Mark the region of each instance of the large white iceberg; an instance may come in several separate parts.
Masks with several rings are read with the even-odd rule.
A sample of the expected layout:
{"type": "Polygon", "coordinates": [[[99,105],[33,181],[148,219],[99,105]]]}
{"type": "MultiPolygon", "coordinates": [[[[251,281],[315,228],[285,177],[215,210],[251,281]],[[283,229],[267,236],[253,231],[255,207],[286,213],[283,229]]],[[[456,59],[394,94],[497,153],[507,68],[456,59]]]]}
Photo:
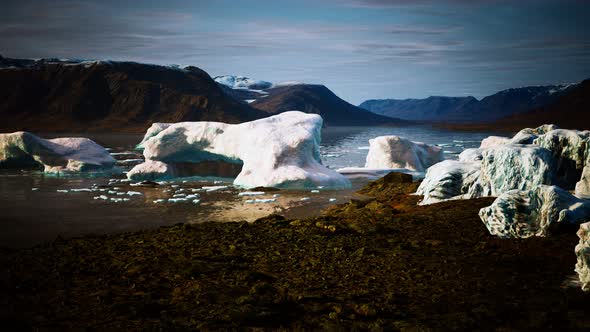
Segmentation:
{"type": "Polygon", "coordinates": [[[440,147],[428,145],[420,142],[415,142],[396,136],[380,136],[369,140],[370,148],[366,160],[365,167],[371,169],[391,169],[404,168],[413,171],[423,172],[432,165],[443,160],[443,152],[440,147]]]}
{"type": "Polygon", "coordinates": [[[261,186],[283,188],[307,188],[321,186],[328,188],[347,188],[351,185],[348,179],[340,174],[322,165],[319,151],[320,137],[323,120],[319,115],[292,111],[258,120],[234,125],[217,122],[185,122],[165,125],[156,123],[148,130],[144,139],[140,144],[144,149],[145,163],[162,162],[151,166],[142,164],[135,167],[126,175],[133,181],[158,178],[158,170],[162,170],[162,178],[171,176],[176,163],[197,163],[205,161],[221,161],[238,164],[242,164],[242,169],[234,181],[234,185],[246,188],[261,186]]]}
{"type": "Polygon", "coordinates": [[[511,190],[504,193],[497,198],[492,205],[481,209],[479,215],[491,234],[504,238],[525,238],[533,236],[546,236],[551,226],[560,223],[580,223],[586,220],[590,213],[590,202],[576,197],[559,187],[541,185],[529,190],[511,190]]]}
{"type": "Polygon", "coordinates": [[[473,190],[475,183],[478,179],[480,171],[480,163],[476,162],[464,162],[453,160],[445,160],[429,168],[424,179],[417,190],[416,194],[424,196],[420,205],[430,204],[453,199],[465,199],[472,198],[476,196],[473,190]]]}
{"type": "Polygon", "coordinates": [[[13,132],[15,133],[0,134],[0,167],[29,167],[42,166],[45,172],[51,173],[95,171],[110,169],[115,165],[116,161],[107,150],[93,141],[87,138],[66,138],[44,139],[27,132],[13,132]]]}

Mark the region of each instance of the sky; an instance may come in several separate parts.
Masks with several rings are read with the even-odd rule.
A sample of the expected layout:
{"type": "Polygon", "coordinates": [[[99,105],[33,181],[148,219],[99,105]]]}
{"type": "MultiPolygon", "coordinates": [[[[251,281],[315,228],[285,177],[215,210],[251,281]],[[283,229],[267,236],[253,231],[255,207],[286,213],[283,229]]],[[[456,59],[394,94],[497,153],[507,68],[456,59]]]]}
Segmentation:
{"type": "Polygon", "coordinates": [[[232,74],[275,82],[290,81],[324,84],[342,98],[356,105],[367,99],[398,98],[422,98],[435,95],[484,97],[503,89],[532,85],[577,82],[590,77],[590,1],[580,0],[307,0],[287,1],[278,0],[144,1],[75,1],[56,0],[52,1],[2,0],[0,4],[0,56],[23,58],[42,58],[46,57],[133,61],[160,64],[194,65],[203,69],[212,76],[232,74]]]}

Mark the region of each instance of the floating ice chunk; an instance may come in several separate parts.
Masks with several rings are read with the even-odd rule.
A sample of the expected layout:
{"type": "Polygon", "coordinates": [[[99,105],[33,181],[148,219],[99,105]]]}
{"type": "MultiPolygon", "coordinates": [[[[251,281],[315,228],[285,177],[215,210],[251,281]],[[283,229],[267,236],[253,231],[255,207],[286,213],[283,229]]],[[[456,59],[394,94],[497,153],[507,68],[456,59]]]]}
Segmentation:
{"type": "Polygon", "coordinates": [[[241,192],[237,195],[241,197],[244,196],[256,196],[263,195],[266,193],[262,191],[244,191],[246,192],[241,192]]]}
{"type": "Polygon", "coordinates": [[[30,133],[21,131],[7,134],[0,134],[0,164],[5,164],[21,167],[27,167],[37,165],[43,165],[45,173],[77,172],[110,169],[115,165],[115,159],[101,146],[89,139],[85,138],[59,138],[46,140],[30,133]]]}
{"type": "Polygon", "coordinates": [[[105,195],[99,195],[101,196],[96,196],[92,198],[96,200],[99,199],[106,200],[109,198],[105,195]]]}
{"type": "Polygon", "coordinates": [[[224,185],[220,186],[204,186],[200,189],[202,189],[208,192],[218,191],[219,190],[226,189],[229,187],[227,186],[224,185]]]}
{"type": "Polygon", "coordinates": [[[117,192],[116,195],[119,196],[126,195],[126,193],[124,192],[117,192]]]}
{"type": "Polygon", "coordinates": [[[325,187],[323,186],[317,186],[317,189],[322,189],[325,187]]]}
{"type": "Polygon", "coordinates": [[[304,197],[299,200],[301,201],[306,201],[312,199],[309,197],[304,197]]]}
{"type": "Polygon", "coordinates": [[[195,163],[214,160],[243,165],[241,171],[232,183],[237,187],[252,188],[259,186],[296,189],[313,188],[320,184],[332,188],[347,188],[351,186],[350,181],[343,176],[321,164],[319,145],[323,120],[320,115],[291,111],[266,118],[234,125],[216,122],[185,122],[166,125],[154,124],[148,131],[141,144],[144,148],[144,155],[147,161],[135,167],[129,172],[128,177],[135,180],[147,177],[161,178],[167,176],[175,176],[174,170],[177,163],[195,163]],[[143,164],[157,161],[163,164],[160,176],[143,164]],[[165,173],[167,169],[172,169],[172,174],[165,173]]]}
{"type": "Polygon", "coordinates": [[[32,191],[37,191],[41,188],[39,188],[33,187],[35,188],[31,188],[32,191]]]}
{"type": "Polygon", "coordinates": [[[200,188],[199,188],[193,188],[192,187],[191,192],[199,192],[204,190],[200,188]]]}
{"type": "Polygon", "coordinates": [[[59,189],[57,190],[56,191],[56,192],[63,193],[68,193],[69,191],[70,190],[59,189]]]}
{"type": "Polygon", "coordinates": [[[177,188],[180,186],[178,185],[174,184],[170,186],[173,188],[177,188]]]}
{"type": "Polygon", "coordinates": [[[120,190],[122,188],[118,187],[115,187],[112,189],[116,190],[120,190]]]}
{"type": "Polygon", "coordinates": [[[184,198],[170,198],[169,197],[168,202],[173,203],[186,202],[187,200],[187,199],[183,197],[184,198]]]}
{"type": "Polygon", "coordinates": [[[185,197],[187,195],[182,193],[181,193],[179,194],[175,194],[174,193],[173,198],[185,197]]]}
{"type": "Polygon", "coordinates": [[[320,193],[320,191],[318,190],[312,190],[309,192],[314,193],[320,193]]]}
{"type": "Polygon", "coordinates": [[[134,196],[143,195],[141,192],[133,191],[127,191],[127,193],[126,194],[130,196],[134,196]]]}
{"type": "Polygon", "coordinates": [[[178,189],[177,188],[176,193],[180,193],[185,191],[185,189],[181,188],[182,189],[178,189]]]}
{"type": "Polygon", "coordinates": [[[117,193],[117,192],[113,190],[109,190],[107,193],[111,195],[116,195],[117,193]]]}
{"type": "Polygon", "coordinates": [[[152,202],[154,203],[165,203],[166,201],[166,199],[157,199],[152,202]]]}
{"type": "Polygon", "coordinates": [[[281,196],[280,194],[273,194],[272,196],[273,198],[277,198],[281,196]]]}
{"type": "Polygon", "coordinates": [[[330,197],[329,202],[334,202],[338,200],[335,198],[331,198],[330,197]]]}
{"type": "Polygon", "coordinates": [[[193,202],[192,203],[196,204],[200,203],[200,200],[199,199],[195,199],[191,201],[193,202]]]}
{"type": "Polygon", "coordinates": [[[245,203],[249,204],[262,203],[269,203],[274,202],[277,200],[273,198],[270,199],[250,199],[245,201],[245,203]]]}
{"type": "Polygon", "coordinates": [[[370,145],[370,149],[366,158],[366,162],[365,167],[372,169],[385,169],[389,168],[394,169],[403,168],[414,171],[423,172],[429,167],[443,160],[443,153],[440,147],[434,146],[419,142],[413,142],[398,136],[380,136],[369,140],[370,145]]]}

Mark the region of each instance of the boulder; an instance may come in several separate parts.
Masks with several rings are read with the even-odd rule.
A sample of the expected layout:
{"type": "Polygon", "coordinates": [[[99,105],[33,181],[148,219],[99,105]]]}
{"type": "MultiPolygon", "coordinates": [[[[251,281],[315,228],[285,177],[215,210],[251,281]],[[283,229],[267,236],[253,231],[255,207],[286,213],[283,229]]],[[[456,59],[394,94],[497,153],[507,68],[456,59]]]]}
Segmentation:
{"type": "Polygon", "coordinates": [[[424,196],[420,204],[423,205],[435,203],[446,200],[453,199],[473,198],[474,194],[471,191],[478,178],[480,171],[480,163],[476,162],[463,162],[452,160],[446,160],[436,164],[429,168],[424,179],[417,190],[416,194],[424,196]]]}
{"type": "Polygon", "coordinates": [[[590,202],[576,197],[556,186],[539,185],[529,190],[511,190],[504,193],[497,198],[492,205],[481,209],[479,215],[481,219],[491,234],[504,238],[526,238],[534,236],[546,236],[552,227],[565,223],[573,224],[582,222],[590,216],[590,202]]]}
{"type": "Polygon", "coordinates": [[[370,148],[366,160],[365,167],[371,169],[396,169],[403,168],[414,171],[423,172],[432,165],[443,160],[443,152],[440,147],[428,145],[420,142],[415,142],[396,136],[380,136],[373,139],[369,140],[370,148]]]}
{"type": "MultiPolygon", "coordinates": [[[[323,120],[320,115],[291,111],[254,121],[234,125],[216,122],[185,122],[166,125],[155,124],[147,131],[146,136],[140,144],[143,148],[146,161],[159,161],[173,168],[175,164],[198,163],[208,161],[220,161],[242,165],[241,171],[234,180],[234,185],[246,188],[262,186],[280,188],[313,188],[320,186],[333,189],[350,187],[350,182],[346,177],[322,165],[319,151],[320,137],[323,120]]],[[[159,165],[155,168],[140,164],[128,173],[128,177],[138,181],[145,175],[147,179],[159,179],[158,174],[152,170],[165,169],[159,165]]],[[[168,177],[170,173],[162,172],[162,177],[168,177]]]]}
{"type": "Polygon", "coordinates": [[[575,248],[575,253],[577,258],[577,262],[575,266],[575,270],[578,275],[582,290],[586,291],[590,291],[590,221],[585,223],[581,224],[577,234],[580,239],[578,243],[575,248]]]}
{"type": "Polygon", "coordinates": [[[15,133],[0,134],[0,168],[12,168],[43,167],[44,172],[51,173],[98,171],[111,169],[115,165],[116,161],[107,150],[93,141],[87,138],[66,138],[44,139],[28,132],[13,132],[15,133]]]}

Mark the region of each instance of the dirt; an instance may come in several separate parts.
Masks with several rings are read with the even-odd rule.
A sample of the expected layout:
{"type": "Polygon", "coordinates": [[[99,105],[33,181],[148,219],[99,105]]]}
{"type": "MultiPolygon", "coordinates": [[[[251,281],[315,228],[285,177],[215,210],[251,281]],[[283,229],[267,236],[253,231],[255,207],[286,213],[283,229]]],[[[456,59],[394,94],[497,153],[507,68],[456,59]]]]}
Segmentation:
{"type": "Polygon", "coordinates": [[[419,196],[409,195],[417,186],[402,176],[393,175],[370,184],[360,191],[365,198],[334,206],[317,218],[289,219],[274,214],[253,222],[183,224],[147,231],[55,241],[29,249],[3,249],[0,256],[0,324],[10,330],[213,330],[237,329],[256,330],[490,330],[589,329],[590,322],[588,298],[573,281],[577,238],[575,228],[563,229],[545,238],[505,240],[490,236],[477,214],[478,210],[492,203],[492,198],[448,202],[418,207],[419,196]]]}

